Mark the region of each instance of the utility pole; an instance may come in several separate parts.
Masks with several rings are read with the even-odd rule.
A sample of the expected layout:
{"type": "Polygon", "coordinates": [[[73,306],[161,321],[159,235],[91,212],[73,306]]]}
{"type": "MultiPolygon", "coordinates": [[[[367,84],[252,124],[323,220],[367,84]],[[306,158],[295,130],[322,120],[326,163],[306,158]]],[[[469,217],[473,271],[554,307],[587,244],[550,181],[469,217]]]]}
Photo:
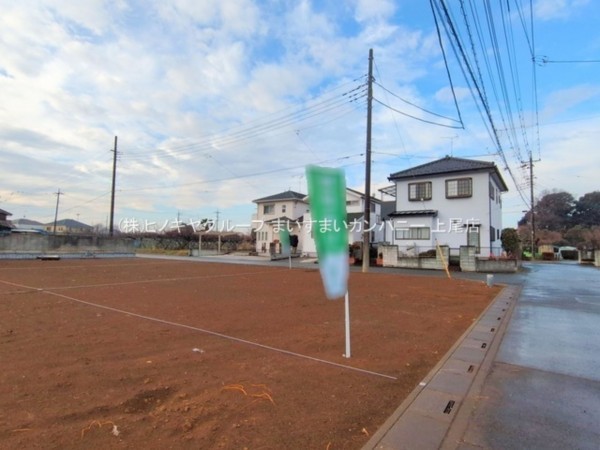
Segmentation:
{"type": "Polygon", "coordinates": [[[534,199],[534,187],[533,166],[533,162],[531,152],[529,158],[529,165],[530,187],[530,191],[531,213],[531,238],[532,242],[531,243],[532,259],[535,260],[535,241],[536,237],[535,228],[535,222],[534,199]]]}
{"type": "Polygon", "coordinates": [[[58,192],[54,194],[57,196],[57,199],[55,211],[55,215],[53,229],[53,235],[56,235],[57,221],[58,214],[59,204],[60,195],[62,194],[59,187],[58,192]]]}
{"type": "Polygon", "coordinates": [[[372,106],[373,92],[372,88],[373,78],[373,49],[369,49],[368,79],[367,114],[366,147],[365,182],[365,189],[364,216],[363,223],[364,229],[363,231],[362,272],[368,272],[370,263],[370,230],[371,204],[371,136],[372,110],[372,106]]]}
{"type": "Polygon", "coordinates": [[[109,230],[109,235],[113,237],[114,231],[114,214],[115,194],[116,176],[117,154],[117,135],[114,139],[113,160],[112,182],[111,195],[110,215],[109,230]]]}

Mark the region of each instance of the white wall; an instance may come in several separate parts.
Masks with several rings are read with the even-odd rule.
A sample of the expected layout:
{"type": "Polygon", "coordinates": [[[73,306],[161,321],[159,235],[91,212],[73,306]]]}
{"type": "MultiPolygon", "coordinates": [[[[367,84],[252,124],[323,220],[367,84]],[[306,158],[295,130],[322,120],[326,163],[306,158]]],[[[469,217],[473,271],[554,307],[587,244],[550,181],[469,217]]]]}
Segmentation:
{"type": "MultiPolygon", "coordinates": [[[[286,216],[294,221],[309,211],[308,204],[301,200],[290,200],[267,202],[257,204],[257,213],[252,217],[253,222],[252,225],[256,232],[256,251],[261,253],[264,248],[268,254],[270,244],[276,240],[279,240],[279,234],[272,225],[265,222],[286,216]],[[264,205],[270,205],[274,205],[273,212],[268,214],[264,214],[264,205]]],[[[290,234],[294,234],[299,237],[298,252],[302,251],[303,241],[302,243],[301,230],[296,226],[291,227],[290,234]]]]}
{"type": "MultiPolygon", "coordinates": [[[[439,245],[447,245],[452,248],[457,248],[469,243],[466,225],[477,225],[480,233],[479,242],[482,254],[490,253],[490,225],[501,230],[501,204],[496,199],[499,191],[498,187],[494,182],[495,199],[491,200],[489,194],[489,184],[491,177],[488,172],[466,173],[440,175],[397,182],[396,211],[425,210],[438,210],[437,217],[424,216],[420,217],[400,217],[393,219],[394,228],[427,224],[431,227],[431,237],[429,241],[417,241],[418,245],[434,247],[436,238],[439,245]],[[472,197],[446,199],[446,180],[458,178],[472,178],[472,197]],[[432,185],[432,196],[431,200],[415,201],[408,201],[408,183],[431,181],[432,185]],[[405,224],[399,221],[408,221],[405,224]]],[[[393,244],[405,247],[406,241],[397,241],[394,234],[391,239],[393,244]]],[[[491,243],[496,253],[501,246],[500,240],[491,243]]]]}

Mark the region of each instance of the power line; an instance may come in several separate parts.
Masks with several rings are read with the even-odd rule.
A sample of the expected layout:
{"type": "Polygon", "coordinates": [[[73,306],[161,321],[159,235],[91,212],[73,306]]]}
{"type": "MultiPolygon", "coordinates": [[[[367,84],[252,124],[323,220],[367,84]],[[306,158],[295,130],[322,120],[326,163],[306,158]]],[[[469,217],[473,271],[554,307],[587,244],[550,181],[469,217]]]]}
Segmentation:
{"type": "Polygon", "coordinates": [[[374,81],[374,85],[375,84],[391,95],[397,98],[403,102],[412,106],[422,111],[435,116],[456,122],[461,124],[463,123],[459,120],[449,117],[430,111],[411,102],[401,97],[385,87],[379,83],[374,81]]]}
{"type": "Polygon", "coordinates": [[[404,112],[390,106],[386,104],[375,98],[373,98],[374,101],[387,108],[397,113],[416,120],[426,123],[434,125],[449,128],[458,129],[462,129],[465,127],[461,126],[451,125],[439,123],[420,118],[404,112]]]}
{"type": "Polygon", "coordinates": [[[552,60],[545,56],[539,57],[534,57],[534,61],[540,65],[551,64],[569,64],[590,63],[600,63],[600,60],[552,60]]]}
{"type": "MultiPolygon", "coordinates": [[[[366,96],[366,84],[362,83],[353,88],[329,98],[319,97],[321,100],[300,107],[296,106],[289,113],[290,107],[262,118],[259,118],[217,133],[208,135],[197,142],[177,147],[158,149],[152,152],[134,153],[129,152],[125,154],[128,160],[145,159],[155,156],[157,152],[173,157],[205,152],[213,150],[217,147],[223,147],[259,137],[280,129],[296,124],[308,122],[312,119],[351,105],[366,96]]],[[[353,83],[361,80],[356,78],[353,83]]]]}
{"type": "MultiPolygon", "coordinates": [[[[484,81],[479,70],[480,77],[476,75],[460,36],[459,31],[444,0],[430,0],[434,17],[440,16],[448,39],[454,52],[476,105],[481,105],[482,109],[478,107],[490,136],[496,147],[504,168],[509,174],[523,202],[528,205],[527,200],[513,171],[504,150],[492,112],[484,81]]],[[[495,99],[498,106],[497,111],[509,132],[506,136],[512,148],[518,151],[518,140],[514,131],[516,127],[513,121],[512,100],[509,94],[507,80],[504,74],[504,64],[501,57],[499,43],[490,4],[486,1],[484,5],[485,9],[484,14],[486,20],[489,45],[485,45],[482,32],[475,6],[471,2],[471,10],[485,61],[491,87],[495,95],[495,99]],[[494,60],[495,70],[491,69],[486,52],[491,47],[494,60]],[[498,82],[494,81],[497,75],[498,82]]],[[[469,21],[463,5],[463,16],[467,29],[470,30],[469,21]]],[[[470,39],[474,56],[476,53],[472,33],[470,39]]],[[[506,50],[510,54],[510,44],[506,50]]]]}
{"type": "MultiPolygon", "coordinates": [[[[248,178],[258,176],[267,175],[279,172],[285,172],[305,168],[306,164],[300,165],[273,169],[236,176],[206,180],[192,182],[158,186],[126,189],[121,189],[117,192],[133,192],[170,189],[204,184],[215,183],[243,178],[248,178]]],[[[354,154],[316,162],[314,164],[320,165],[344,160],[365,155],[363,153],[357,153],[359,154],[354,154]]]]}
{"type": "MultiPolygon", "coordinates": [[[[397,116],[393,114],[390,114],[392,118],[396,132],[402,148],[405,152],[406,151],[405,144],[401,134],[399,125],[397,120],[397,116]]],[[[376,62],[377,61],[374,61],[375,69],[377,73],[377,77],[382,80],[383,80],[382,75],[376,62]]],[[[386,101],[387,99],[387,92],[388,91],[384,90],[384,94],[386,95],[386,101]]],[[[389,100],[388,101],[388,103],[392,103],[389,100]]]]}

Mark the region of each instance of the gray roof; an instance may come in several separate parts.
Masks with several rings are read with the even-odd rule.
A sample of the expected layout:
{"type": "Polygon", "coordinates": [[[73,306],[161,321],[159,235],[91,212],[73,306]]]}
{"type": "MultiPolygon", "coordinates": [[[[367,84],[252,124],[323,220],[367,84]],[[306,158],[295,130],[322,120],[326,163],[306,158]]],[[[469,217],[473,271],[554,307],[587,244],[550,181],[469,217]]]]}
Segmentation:
{"type": "Polygon", "coordinates": [[[437,216],[438,212],[437,210],[407,210],[403,211],[395,211],[389,214],[389,217],[408,216],[437,216]]]}
{"type": "MultiPolygon", "coordinates": [[[[358,195],[362,198],[365,198],[365,194],[361,192],[354,189],[348,188],[345,189],[358,195]]],[[[375,197],[371,195],[370,201],[376,203],[381,203],[381,200],[380,200],[375,197]]]]}
{"type": "Polygon", "coordinates": [[[25,218],[19,218],[21,219],[13,220],[14,225],[15,224],[20,225],[45,225],[40,222],[33,220],[25,218]]]}
{"type": "MultiPolygon", "coordinates": [[[[71,219],[63,219],[56,222],[57,227],[58,226],[64,226],[70,228],[79,228],[92,229],[93,227],[78,221],[71,219]]],[[[55,222],[51,222],[44,225],[48,226],[53,226],[55,222]]]]}
{"type": "Polygon", "coordinates": [[[2,209],[0,209],[0,214],[8,216],[12,215],[11,213],[2,209]]]}
{"type": "Polygon", "coordinates": [[[280,224],[297,223],[302,223],[303,219],[303,215],[297,219],[292,219],[286,216],[282,216],[277,218],[266,220],[265,223],[272,224],[277,224],[282,223],[280,224]]]}
{"type": "Polygon", "coordinates": [[[387,179],[393,181],[425,177],[435,175],[441,175],[462,172],[478,172],[483,171],[493,173],[499,186],[506,192],[508,189],[496,165],[492,162],[481,161],[447,156],[444,158],[391,174],[387,179]]]}
{"type": "Polygon", "coordinates": [[[289,190],[284,192],[277,194],[253,200],[254,203],[259,203],[277,201],[295,200],[302,201],[306,196],[306,194],[302,194],[294,191],[289,190]]]}

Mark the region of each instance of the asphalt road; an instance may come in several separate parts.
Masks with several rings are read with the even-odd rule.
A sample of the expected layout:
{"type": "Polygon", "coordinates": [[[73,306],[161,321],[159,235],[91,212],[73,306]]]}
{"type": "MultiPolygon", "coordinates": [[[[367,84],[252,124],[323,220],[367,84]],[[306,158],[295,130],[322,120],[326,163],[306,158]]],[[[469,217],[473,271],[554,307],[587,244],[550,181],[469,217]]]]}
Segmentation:
{"type": "Polygon", "coordinates": [[[600,272],[598,268],[569,263],[557,264],[541,264],[527,264],[529,272],[499,350],[469,418],[463,437],[457,443],[445,443],[444,448],[473,449],[600,449],[600,272]]]}

